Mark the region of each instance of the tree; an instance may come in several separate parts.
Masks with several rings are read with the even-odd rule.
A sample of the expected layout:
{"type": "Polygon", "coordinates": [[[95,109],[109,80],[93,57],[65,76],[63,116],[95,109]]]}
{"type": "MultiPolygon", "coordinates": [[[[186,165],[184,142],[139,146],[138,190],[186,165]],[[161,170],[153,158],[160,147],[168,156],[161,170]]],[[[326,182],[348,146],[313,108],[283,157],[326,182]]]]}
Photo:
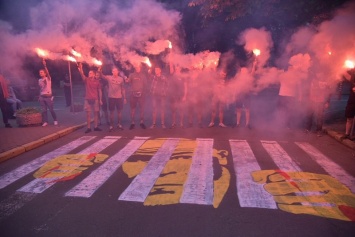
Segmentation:
{"type": "Polygon", "coordinates": [[[265,20],[267,22],[278,22],[286,20],[287,23],[292,23],[292,25],[298,25],[306,23],[319,23],[331,17],[332,11],[350,0],[334,0],[330,1],[318,0],[242,0],[192,0],[188,3],[190,7],[200,7],[200,15],[206,20],[211,19],[217,16],[223,15],[226,21],[235,20],[239,18],[251,16],[265,20]]]}

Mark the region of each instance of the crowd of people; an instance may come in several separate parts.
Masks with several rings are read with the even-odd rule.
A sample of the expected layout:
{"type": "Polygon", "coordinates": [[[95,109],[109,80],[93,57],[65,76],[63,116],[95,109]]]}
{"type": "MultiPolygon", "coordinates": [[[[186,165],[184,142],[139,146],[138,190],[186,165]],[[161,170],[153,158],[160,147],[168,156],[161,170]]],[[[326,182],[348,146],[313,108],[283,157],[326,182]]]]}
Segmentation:
{"type": "MultiPolygon", "coordinates": [[[[227,79],[227,72],[223,70],[201,70],[201,68],[185,69],[178,66],[172,66],[167,69],[157,66],[152,68],[142,67],[142,63],[134,65],[134,71],[127,77],[117,67],[113,67],[110,75],[105,75],[100,67],[96,70],[89,70],[86,77],[82,64],[78,62],[78,69],[85,86],[85,93],[84,110],[86,111],[87,125],[86,133],[103,130],[98,126],[105,120],[110,132],[116,129],[122,130],[122,109],[128,102],[130,109],[130,129],[136,129],[136,111],[139,110],[139,125],[142,129],[146,129],[145,118],[145,110],[147,101],[151,101],[152,105],[151,124],[148,128],[167,128],[166,119],[166,108],[170,108],[171,116],[170,128],[192,127],[196,121],[198,127],[203,127],[202,123],[205,107],[210,108],[210,122],[207,127],[219,126],[223,128],[227,127],[224,121],[224,114],[228,104],[234,103],[236,110],[235,122],[233,126],[251,128],[250,108],[253,91],[251,86],[242,92],[232,93],[237,82],[227,79]],[[241,125],[242,112],[245,112],[245,124],[241,125]],[[92,129],[92,114],[94,123],[92,129]],[[147,100],[149,95],[152,100],[147,100]],[[186,116],[187,124],[184,123],[186,116]]],[[[277,108],[277,118],[281,118],[284,127],[291,128],[297,126],[294,121],[295,115],[301,111],[294,108],[301,104],[303,116],[301,127],[306,132],[314,131],[321,137],[323,132],[324,111],[329,107],[330,97],[334,89],[325,81],[315,76],[312,80],[303,81],[300,85],[290,80],[280,80],[280,85],[277,108]]],[[[43,126],[48,126],[48,109],[52,117],[54,125],[58,125],[57,116],[53,108],[52,81],[45,60],[43,60],[44,69],[39,70],[38,84],[40,89],[39,101],[42,109],[43,126]]],[[[12,89],[2,75],[0,79],[1,91],[0,101],[5,127],[10,127],[6,113],[7,104],[11,103],[15,111],[22,107],[22,102],[16,98],[12,89]]],[[[355,86],[354,69],[348,71],[347,78],[351,84],[350,96],[346,108],[346,127],[343,139],[351,138],[351,131],[355,114],[355,86]]],[[[243,67],[239,70],[240,75],[249,75],[248,80],[255,80],[255,65],[250,69],[243,67]]],[[[70,101],[67,101],[67,106],[70,106],[70,101]]]]}

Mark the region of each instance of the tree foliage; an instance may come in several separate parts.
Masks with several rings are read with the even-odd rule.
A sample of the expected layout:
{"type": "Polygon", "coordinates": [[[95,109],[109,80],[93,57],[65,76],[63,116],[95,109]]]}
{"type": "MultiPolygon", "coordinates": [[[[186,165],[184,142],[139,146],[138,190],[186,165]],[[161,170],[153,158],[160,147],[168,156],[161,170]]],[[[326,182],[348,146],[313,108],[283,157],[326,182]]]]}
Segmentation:
{"type": "Polygon", "coordinates": [[[251,16],[256,16],[259,18],[267,19],[273,21],[281,21],[285,19],[289,22],[296,24],[298,24],[302,22],[317,23],[329,18],[333,10],[348,1],[346,0],[333,0],[331,1],[317,0],[241,0],[191,0],[188,5],[191,7],[200,7],[200,15],[206,20],[223,15],[226,21],[234,20],[239,18],[251,16]]]}

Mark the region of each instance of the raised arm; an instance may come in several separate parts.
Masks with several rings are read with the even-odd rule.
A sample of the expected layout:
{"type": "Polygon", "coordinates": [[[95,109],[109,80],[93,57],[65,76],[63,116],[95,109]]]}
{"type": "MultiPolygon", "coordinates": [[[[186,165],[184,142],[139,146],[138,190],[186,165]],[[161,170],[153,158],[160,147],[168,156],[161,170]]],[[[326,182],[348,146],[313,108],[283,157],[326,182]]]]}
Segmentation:
{"type": "Polygon", "coordinates": [[[82,63],[79,62],[78,65],[78,70],[83,81],[85,82],[87,78],[84,74],[82,66],[82,63]]]}
{"type": "Polygon", "coordinates": [[[46,74],[48,79],[51,81],[51,77],[49,73],[49,71],[47,67],[45,59],[42,60],[42,61],[46,74]]]}

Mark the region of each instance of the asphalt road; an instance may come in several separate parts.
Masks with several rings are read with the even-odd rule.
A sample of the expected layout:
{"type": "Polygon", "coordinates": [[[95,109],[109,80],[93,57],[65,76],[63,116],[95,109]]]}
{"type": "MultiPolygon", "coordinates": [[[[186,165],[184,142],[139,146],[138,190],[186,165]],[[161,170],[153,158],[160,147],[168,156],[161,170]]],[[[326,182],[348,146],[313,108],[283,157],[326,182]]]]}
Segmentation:
{"type": "Polygon", "coordinates": [[[0,232],[2,237],[9,236],[352,236],[355,232],[355,179],[354,152],[327,136],[319,137],[313,134],[305,134],[299,131],[270,129],[266,127],[249,130],[245,128],[205,128],[128,130],[109,132],[105,131],[86,134],[80,130],[3,163],[0,167],[0,232]]]}

